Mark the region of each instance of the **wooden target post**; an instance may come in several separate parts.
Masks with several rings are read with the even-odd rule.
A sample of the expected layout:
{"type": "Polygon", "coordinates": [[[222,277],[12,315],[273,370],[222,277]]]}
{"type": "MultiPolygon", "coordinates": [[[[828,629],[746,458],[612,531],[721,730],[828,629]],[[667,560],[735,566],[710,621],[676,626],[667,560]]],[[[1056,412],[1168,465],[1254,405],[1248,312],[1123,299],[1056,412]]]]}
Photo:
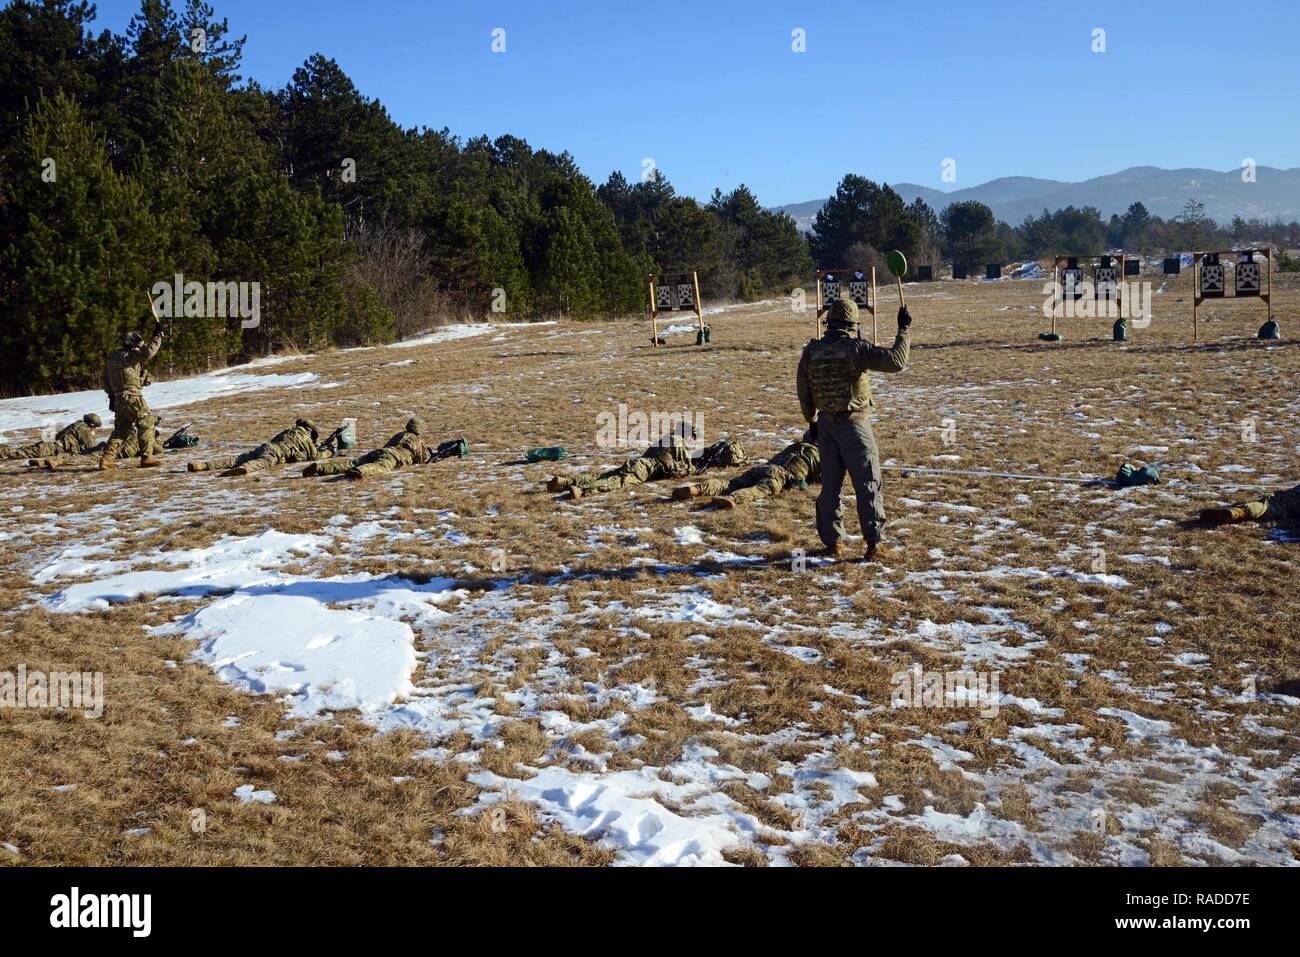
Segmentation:
{"type": "Polygon", "coordinates": [[[660,312],[692,311],[696,319],[697,336],[703,338],[704,322],[697,272],[693,272],[649,275],[649,298],[652,329],[652,346],[659,346],[658,319],[660,312]]]}
{"type": "Polygon", "coordinates": [[[1193,342],[1199,341],[1199,306],[1206,299],[1257,298],[1267,304],[1267,321],[1272,321],[1272,278],[1274,253],[1271,246],[1250,249],[1198,252],[1193,254],[1193,342]],[[1227,296],[1227,264],[1221,261],[1222,256],[1237,257],[1233,264],[1234,284],[1234,296],[1227,296]],[[1267,261],[1262,265],[1257,258],[1262,255],[1267,261]]]}
{"type": "Polygon", "coordinates": [[[876,292],[876,270],[872,267],[868,270],[839,269],[817,270],[815,290],[816,302],[814,339],[822,336],[822,317],[834,302],[841,298],[849,298],[858,304],[859,308],[871,314],[873,325],[872,343],[877,345],[876,292]]]}
{"type": "MultiPolygon", "coordinates": [[[[1090,257],[1080,256],[1055,256],[1053,274],[1058,306],[1068,298],[1077,301],[1083,298],[1085,290],[1082,284],[1084,277],[1084,268],[1078,264],[1085,259],[1092,274],[1094,302],[1114,300],[1119,315],[1123,315],[1123,293],[1125,276],[1135,274],[1128,271],[1130,260],[1122,253],[1090,257]],[[1101,295],[1103,286],[1113,287],[1114,295],[1101,295]],[[1062,269],[1063,261],[1067,266],[1062,269]]],[[[1057,310],[1053,308],[1053,323],[1052,332],[1055,333],[1055,314],[1057,310]]]]}

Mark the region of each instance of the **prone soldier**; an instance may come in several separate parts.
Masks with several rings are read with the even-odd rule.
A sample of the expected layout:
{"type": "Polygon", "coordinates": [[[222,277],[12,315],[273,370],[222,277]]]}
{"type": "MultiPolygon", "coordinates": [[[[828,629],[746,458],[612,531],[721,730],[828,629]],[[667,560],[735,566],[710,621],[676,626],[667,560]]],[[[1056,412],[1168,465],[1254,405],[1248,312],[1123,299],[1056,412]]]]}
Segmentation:
{"type": "Polygon", "coordinates": [[[387,472],[413,464],[422,464],[429,461],[430,453],[421,437],[422,423],[418,417],[413,417],[408,420],[403,430],[393,435],[381,448],[372,450],[359,457],[350,460],[336,459],[332,461],[314,462],[303,470],[303,476],[324,476],[342,474],[353,480],[387,472]]]}
{"type": "Polygon", "coordinates": [[[778,495],[789,487],[820,481],[820,460],[814,429],[810,428],[801,439],[789,445],[766,462],[755,466],[729,481],[717,478],[704,480],[674,489],[672,498],[680,500],[701,497],[711,497],[710,504],[732,510],[738,505],[778,495]]]}
{"type": "Polygon", "coordinates": [[[314,461],[331,453],[317,446],[318,430],[311,420],[299,417],[292,426],[279,432],[269,441],[248,452],[210,462],[191,462],[186,465],[190,472],[211,471],[220,471],[223,476],[241,476],[268,469],[282,464],[314,461]]]}
{"type": "Polygon", "coordinates": [[[664,479],[681,478],[699,474],[712,467],[741,465],[745,462],[745,452],[739,442],[727,438],[706,447],[697,459],[692,458],[689,447],[681,436],[673,433],[652,444],[643,454],[598,475],[581,477],[554,476],[547,482],[547,489],[552,492],[568,492],[570,498],[578,499],[588,495],[664,479]]]}
{"type": "Polygon", "coordinates": [[[102,426],[102,420],[97,414],[88,413],[80,419],[59,430],[52,440],[38,442],[23,446],[0,445],[0,459],[12,459],[55,458],[66,455],[79,455],[90,451],[95,445],[94,430],[102,426]]]}
{"type": "Polygon", "coordinates": [[[1201,522],[1214,525],[1238,523],[1248,521],[1300,522],[1300,484],[1292,488],[1274,493],[1257,500],[1243,502],[1232,506],[1207,508],[1200,511],[1201,522]]]}

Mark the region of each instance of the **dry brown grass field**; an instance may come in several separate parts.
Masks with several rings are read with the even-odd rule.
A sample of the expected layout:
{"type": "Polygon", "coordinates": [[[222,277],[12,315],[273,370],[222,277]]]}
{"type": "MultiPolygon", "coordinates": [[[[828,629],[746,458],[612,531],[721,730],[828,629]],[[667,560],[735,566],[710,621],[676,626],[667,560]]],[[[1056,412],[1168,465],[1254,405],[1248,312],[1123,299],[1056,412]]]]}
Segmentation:
{"type": "MultiPolygon", "coordinates": [[[[726,513],[668,499],[668,484],[566,502],[543,488],[547,476],[610,467],[631,451],[597,447],[598,414],[618,409],[702,414],[705,438],[739,437],[753,460],[772,454],[801,432],[793,373],[812,321],[783,300],[717,310],[710,347],[680,333],[655,350],[641,321],[510,326],[461,340],[296,357],[273,371],[316,373],[310,384],[215,398],[164,413],[207,439],[254,445],[305,413],[325,426],[357,415],[362,447],[377,445],[418,411],[435,441],[465,435],[475,454],[358,483],[304,479],[292,466],[244,479],[186,473],[183,462],[228,452],[206,444],[156,470],[38,472],[7,462],[0,477],[0,669],[102,671],[106,681],[103,717],[37,708],[0,710],[0,863],[12,864],[602,865],[611,863],[1192,865],[1300,862],[1300,641],[1294,531],[1252,524],[1205,530],[1190,519],[1205,504],[1300,482],[1300,283],[1284,276],[1275,294],[1283,341],[1256,342],[1261,304],[1227,302],[1202,310],[1201,343],[1193,345],[1187,275],[1154,296],[1154,323],[1116,345],[1107,319],[1062,321],[1065,342],[1044,344],[1041,282],[909,284],[915,343],[908,371],[875,379],[877,436],[887,464],[1109,478],[1124,461],[1159,466],[1163,484],[1132,489],[887,471],[890,556],[881,566],[798,558],[818,546],[812,523],[816,487],[726,513]],[[254,694],[246,672],[195,656],[214,631],[192,625],[212,603],[293,593],[319,596],[323,610],[353,609],[408,624],[417,656],[408,691],[380,707],[302,713],[280,694],[254,694]],[[998,707],[893,707],[893,675],[912,669],[997,674],[998,707]],[[262,585],[211,581],[195,551],[273,531],[312,542],[261,565],[262,585]],[[190,584],[71,611],[58,607],[67,589],[126,573],[179,571],[190,584]],[[573,454],[562,463],[521,464],[521,450],[563,444],[573,454]],[[390,589],[422,589],[437,602],[374,603],[390,589]]],[[[882,287],[881,339],[893,337],[894,291],[882,287]]],[[[286,634],[252,631],[246,638],[284,643],[286,634]]]]}

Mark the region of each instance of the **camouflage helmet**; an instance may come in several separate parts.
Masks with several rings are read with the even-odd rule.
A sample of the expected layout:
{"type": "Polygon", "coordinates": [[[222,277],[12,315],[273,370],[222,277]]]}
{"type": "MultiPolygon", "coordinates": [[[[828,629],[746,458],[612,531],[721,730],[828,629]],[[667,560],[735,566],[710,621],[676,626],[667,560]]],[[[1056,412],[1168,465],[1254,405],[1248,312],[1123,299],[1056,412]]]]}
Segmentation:
{"type": "Polygon", "coordinates": [[[83,416],[83,422],[84,422],[93,428],[99,428],[102,424],[101,417],[94,413],[88,413],[83,416]]]}
{"type": "Polygon", "coordinates": [[[828,325],[834,327],[855,327],[859,321],[859,309],[857,303],[850,299],[838,299],[831,305],[828,316],[828,325]]]}
{"type": "Polygon", "coordinates": [[[417,435],[421,434],[422,425],[421,421],[418,417],[412,416],[407,422],[405,426],[405,431],[417,435]]]}
{"type": "Polygon", "coordinates": [[[734,466],[742,464],[746,461],[747,456],[742,446],[738,441],[727,439],[719,443],[719,449],[717,465],[734,466]]]}
{"type": "Polygon", "coordinates": [[[316,426],[310,419],[304,418],[299,418],[295,420],[295,426],[308,429],[312,436],[313,440],[315,440],[319,434],[316,426]]]}
{"type": "Polygon", "coordinates": [[[122,345],[126,348],[133,348],[139,345],[143,342],[143,337],[137,332],[132,331],[127,333],[122,340],[122,345]]]}

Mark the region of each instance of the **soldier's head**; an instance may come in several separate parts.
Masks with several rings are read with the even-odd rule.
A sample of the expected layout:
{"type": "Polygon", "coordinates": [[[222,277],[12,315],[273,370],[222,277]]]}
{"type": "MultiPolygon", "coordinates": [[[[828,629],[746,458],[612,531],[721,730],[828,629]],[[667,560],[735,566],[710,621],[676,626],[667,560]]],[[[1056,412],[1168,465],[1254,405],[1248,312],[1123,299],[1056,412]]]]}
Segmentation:
{"type": "Polygon", "coordinates": [[[422,426],[421,420],[417,417],[411,417],[406,424],[405,431],[417,435],[421,434],[422,426]]]}
{"type": "Polygon", "coordinates": [[[122,344],[126,349],[134,348],[143,342],[143,338],[138,332],[129,332],[123,337],[122,344]]]}
{"type": "Polygon", "coordinates": [[[96,413],[88,413],[83,416],[83,422],[93,428],[98,428],[103,424],[101,419],[96,413]]]}
{"type": "Polygon", "coordinates": [[[859,321],[859,310],[857,304],[849,299],[838,299],[830,307],[827,323],[829,328],[848,329],[856,328],[859,321]]]}
{"type": "Polygon", "coordinates": [[[317,428],[311,420],[306,418],[298,418],[295,422],[295,426],[308,429],[310,431],[313,441],[316,440],[319,434],[317,428]]]}

